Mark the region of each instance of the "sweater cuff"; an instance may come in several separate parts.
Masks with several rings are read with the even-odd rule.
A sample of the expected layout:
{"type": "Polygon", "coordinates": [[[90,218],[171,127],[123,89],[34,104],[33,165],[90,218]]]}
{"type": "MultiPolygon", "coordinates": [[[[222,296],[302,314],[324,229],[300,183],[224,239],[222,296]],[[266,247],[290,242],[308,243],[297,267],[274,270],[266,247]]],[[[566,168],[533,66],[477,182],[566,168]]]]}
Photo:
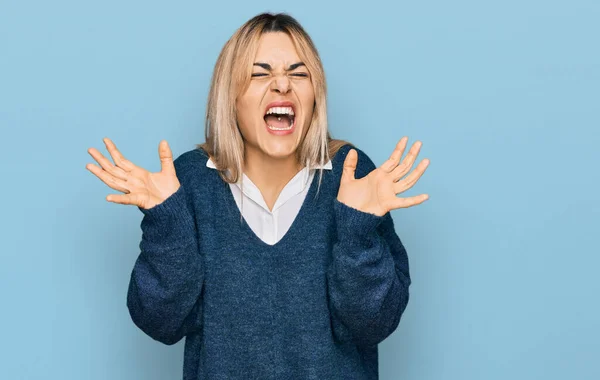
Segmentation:
{"type": "Polygon", "coordinates": [[[184,186],[181,184],[177,191],[162,202],[148,209],[137,207],[144,215],[141,225],[144,240],[154,243],[171,245],[186,245],[195,238],[195,223],[187,201],[184,186]]]}
{"type": "Polygon", "coordinates": [[[369,244],[370,237],[378,225],[383,221],[384,217],[373,214],[367,213],[351,207],[336,199],[334,199],[334,208],[337,226],[337,236],[339,241],[345,241],[353,243],[369,244]]]}

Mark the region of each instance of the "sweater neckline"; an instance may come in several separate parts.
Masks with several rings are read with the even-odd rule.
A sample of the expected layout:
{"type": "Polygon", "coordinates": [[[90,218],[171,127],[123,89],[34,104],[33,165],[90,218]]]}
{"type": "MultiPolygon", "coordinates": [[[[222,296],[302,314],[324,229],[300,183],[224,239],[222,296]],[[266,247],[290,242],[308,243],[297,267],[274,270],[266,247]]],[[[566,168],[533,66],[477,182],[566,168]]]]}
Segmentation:
{"type": "MultiPolygon", "coordinates": [[[[241,210],[238,207],[231,189],[228,184],[224,182],[226,194],[225,202],[228,216],[231,220],[229,226],[237,226],[240,230],[242,237],[247,238],[249,242],[256,244],[265,249],[276,249],[283,245],[295,235],[297,235],[298,230],[305,221],[311,210],[314,206],[315,202],[314,198],[319,180],[318,173],[315,173],[307,193],[298,212],[289,228],[279,241],[272,245],[265,242],[251,229],[246,220],[241,214],[241,210]],[[240,216],[243,220],[240,226],[240,216]]],[[[322,189],[326,176],[327,172],[323,171],[323,179],[321,184],[322,189]]]]}

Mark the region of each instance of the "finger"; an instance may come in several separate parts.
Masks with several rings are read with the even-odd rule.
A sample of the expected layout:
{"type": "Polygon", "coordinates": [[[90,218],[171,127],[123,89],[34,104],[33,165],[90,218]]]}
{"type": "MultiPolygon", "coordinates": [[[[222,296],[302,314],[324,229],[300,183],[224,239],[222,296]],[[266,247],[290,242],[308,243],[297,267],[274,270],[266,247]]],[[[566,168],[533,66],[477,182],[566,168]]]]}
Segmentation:
{"type": "Polygon", "coordinates": [[[429,165],[430,161],[427,159],[423,159],[419,164],[407,177],[402,180],[395,183],[394,188],[395,193],[398,194],[405,191],[413,186],[421,177],[429,165]]]}
{"type": "Polygon", "coordinates": [[[110,202],[121,204],[138,205],[138,198],[137,194],[111,194],[106,197],[106,200],[110,202]]]}
{"type": "Polygon", "coordinates": [[[88,149],[88,153],[100,164],[103,169],[115,177],[123,180],[127,180],[127,173],[122,169],[113,165],[112,162],[102,155],[98,150],[94,148],[88,149]]]}
{"type": "Polygon", "coordinates": [[[176,174],[176,173],[173,161],[173,157],[172,152],[166,140],[162,140],[159,144],[159,155],[161,163],[161,170],[163,173],[176,174]]]}
{"type": "Polygon", "coordinates": [[[394,201],[391,201],[392,205],[391,205],[390,209],[405,208],[411,207],[422,203],[429,199],[429,198],[428,194],[421,194],[421,195],[403,198],[398,198],[394,201]]]}
{"type": "Polygon", "coordinates": [[[412,166],[418,155],[421,147],[422,146],[422,142],[420,141],[416,141],[412,146],[410,150],[404,160],[410,162],[410,166],[412,166]]]}
{"type": "Polygon", "coordinates": [[[99,167],[93,164],[87,164],[85,168],[90,171],[106,184],[110,187],[114,189],[125,193],[129,193],[126,182],[120,179],[114,177],[110,174],[99,167]]]}
{"type": "Polygon", "coordinates": [[[394,168],[394,170],[390,173],[394,182],[398,181],[405,175],[409,172],[412,167],[422,145],[420,141],[414,143],[409,152],[404,159],[401,164],[394,168]]]}
{"type": "Polygon", "coordinates": [[[132,171],[136,166],[126,159],[124,157],[116,147],[114,143],[108,138],[104,138],[103,140],[106,146],[106,147],[114,161],[116,166],[120,167],[127,172],[132,171]]]}
{"type": "Polygon", "coordinates": [[[391,155],[387,161],[382,165],[382,169],[386,172],[389,172],[399,165],[400,160],[407,145],[408,137],[405,136],[400,139],[391,155]]]}
{"type": "Polygon", "coordinates": [[[343,168],[342,176],[341,181],[355,180],[355,172],[358,159],[358,154],[355,149],[351,149],[348,153],[344,161],[343,168]]]}

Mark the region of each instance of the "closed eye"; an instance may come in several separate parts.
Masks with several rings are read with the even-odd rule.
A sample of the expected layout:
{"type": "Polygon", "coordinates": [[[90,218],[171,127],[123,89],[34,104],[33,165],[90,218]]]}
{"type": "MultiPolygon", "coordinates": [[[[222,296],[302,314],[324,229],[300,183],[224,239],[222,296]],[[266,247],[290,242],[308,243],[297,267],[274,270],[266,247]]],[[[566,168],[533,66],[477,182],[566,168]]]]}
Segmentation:
{"type": "MultiPolygon", "coordinates": [[[[302,77],[308,77],[308,74],[306,73],[293,73],[289,75],[291,76],[302,77]]],[[[263,73],[252,73],[251,77],[261,77],[266,76],[269,74],[263,73]]]]}

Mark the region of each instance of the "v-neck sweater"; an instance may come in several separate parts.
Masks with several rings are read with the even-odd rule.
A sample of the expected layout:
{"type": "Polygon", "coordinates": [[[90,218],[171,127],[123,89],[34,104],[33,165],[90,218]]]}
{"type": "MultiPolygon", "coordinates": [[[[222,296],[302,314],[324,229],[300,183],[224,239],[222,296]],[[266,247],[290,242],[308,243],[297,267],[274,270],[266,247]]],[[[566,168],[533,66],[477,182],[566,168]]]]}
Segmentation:
{"type": "MultiPolygon", "coordinates": [[[[331,160],[324,165],[317,165],[310,168],[306,166],[299,171],[284,187],[279,194],[272,210],[270,210],[260,190],[244,172],[237,183],[230,183],[229,186],[239,209],[243,215],[244,220],[257,236],[265,242],[272,245],[281,239],[290,227],[303,203],[318,168],[331,169],[331,160]]],[[[209,157],[207,167],[217,170],[216,166],[209,157]]]]}
{"type": "MultiPolygon", "coordinates": [[[[211,379],[378,379],[378,345],[396,329],[409,300],[410,275],[407,253],[395,230],[391,213],[379,216],[358,210],[338,201],[337,197],[344,159],[351,147],[346,145],[332,158],[332,170],[324,171],[320,187],[317,174],[297,215],[286,234],[275,245],[269,245],[256,236],[241,216],[228,184],[212,169],[206,167],[208,156],[201,148],[184,152],[174,162],[180,188],[160,204],[148,209],[139,208],[142,213],[140,252],[132,270],[127,297],[127,305],[133,322],[150,337],[167,345],[175,344],[185,337],[183,380],[211,379]]],[[[359,153],[355,177],[362,178],[376,167],[368,156],[358,148],[354,148],[359,153]]]]}

